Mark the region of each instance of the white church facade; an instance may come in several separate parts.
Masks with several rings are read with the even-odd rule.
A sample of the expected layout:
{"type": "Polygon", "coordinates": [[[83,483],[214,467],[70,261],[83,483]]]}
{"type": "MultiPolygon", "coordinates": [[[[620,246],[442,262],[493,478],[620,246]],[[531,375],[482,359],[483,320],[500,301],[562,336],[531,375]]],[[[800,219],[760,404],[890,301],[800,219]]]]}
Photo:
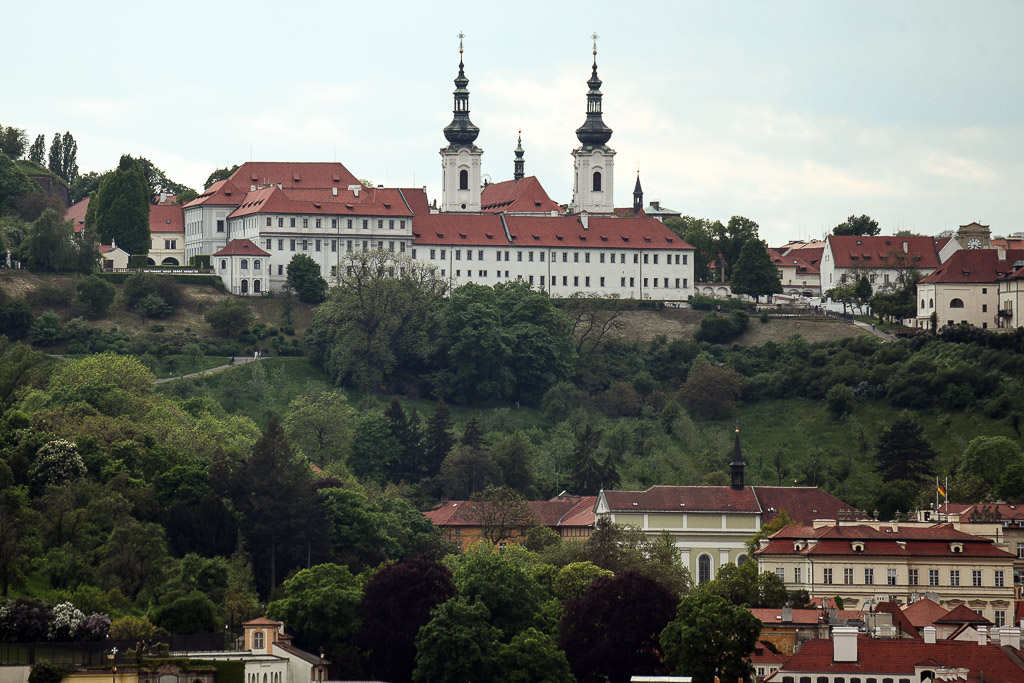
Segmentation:
{"type": "Polygon", "coordinates": [[[407,255],[413,262],[435,267],[452,288],[469,282],[486,285],[519,278],[557,298],[583,293],[665,301],[686,301],[694,292],[692,248],[657,219],[644,214],[639,179],[632,209],[614,208],[614,150],[607,146],[613,131],[604,124],[595,50],[587,100],[586,122],[576,131],[580,146],[573,150],[575,173],[573,201],[566,211],[551,200],[535,177],[525,177],[522,144],[516,150],[514,180],[482,186],[482,150],[474,144],[480,130],[469,120],[469,93],[460,44],[459,72],[455,80],[453,120],[443,131],[448,144],[440,150],[442,165],[442,192],[436,207],[430,206],[425,188],[367,188],[340,163],[299,163],[245,162],[229,178],[215,183],[184,208],[186,263],[192,255],[209,254],[230,291],[242,295],[257,295],[284,288],[289,261],[298,253],[312,257],[329,283],[349,253],[380,249],[407,255]],[[251,266],[259,259],[259,273],[251,266]]]}

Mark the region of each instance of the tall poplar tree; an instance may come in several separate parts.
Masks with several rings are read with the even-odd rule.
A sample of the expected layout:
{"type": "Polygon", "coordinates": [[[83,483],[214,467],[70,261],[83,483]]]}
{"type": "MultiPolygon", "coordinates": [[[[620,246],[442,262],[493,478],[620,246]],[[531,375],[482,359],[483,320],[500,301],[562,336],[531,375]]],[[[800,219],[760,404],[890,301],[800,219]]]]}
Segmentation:
{"type": "Polygon", "coordinates": [[[77,162],[77,143],[70,132],[66,132],[63,137],[61,151],[62,153],[60,170],[58,173],[69,185],[74,182],[79,174],[79,168],[77,162]]]}
{"type": "Polygon", "coordinates": [[[38,164],[43,165],[46,160],[46,147],[44,134],[38,134],[29,151],[29,160],[38,164]]]}
{"type": "Polygon", "coordinates": [[[95,199],[96,206],[95,221],[96,233],[103,244],[110,244],[116,240],[117,245],[132,255],[148,254],[150,246],[149,215],[150,211],[149,190],[142,173],[134,159],[128,155],[123,155],[118,168],[104,179],[95,199]]]}

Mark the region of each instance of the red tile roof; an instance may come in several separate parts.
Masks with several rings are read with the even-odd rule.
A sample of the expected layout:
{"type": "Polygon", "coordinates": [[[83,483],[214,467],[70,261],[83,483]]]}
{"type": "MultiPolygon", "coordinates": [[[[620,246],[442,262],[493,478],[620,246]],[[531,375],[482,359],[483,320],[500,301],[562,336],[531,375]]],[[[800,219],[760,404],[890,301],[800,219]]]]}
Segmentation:
{"type": "Polygon", "coordinates": [[[183,207],[179,205],[162,204],[164,205],[152,205],[150,208],[150,229],[151,233],[184,233],[183,207]]]}
{"type": "Polygon", "coordinates": [[[857,636],[858,662],[833,662],[833,641],[814,638],[804,643],[798,652],[788,659],[772,680],[781,680],[782,675],[790,673],[847,673],[861,676],[876,675],[914,675],[917,665],[931,660],[935,665],[948,668],[967,668],[971,672],[968,681],[979,681],[979,674],[983,671],[985,683],[1020,683],[1024,678],[1024,667],[1015,650],[994,645],[979,645],[973,642],[943,640],[933,644],[903,639],[873,639],[866,636],[857,636]]]}
{"type": "Polygon", "coordinates": [[[336,162],[245,162],[229,178],[234,184],[245,190],[250,190],[251,186],[272,185],[280,184],[284,189],[301,188],[346,188],[351,185],[363,184],[340,163],[336,162]]]}
{"type": "Polygon", "coordinates": [[[776,267],[795,267],[798,273],[807,274],[820,274],[820,261],[823,247],[809,247],[800,249],[792,248],[770,249],[769,253],[776,267]]]}
{"type": "Polygon", "coordinates": [[[236,206],[245,200],[246,191],[239,187],[229,179],[220,181],[216,182],[190,202],[184,207],[192,207],[204,205],[219,206],[236,206]]]}
{"type": "Polygon", "coordinates": [[[766,608],[748,608],[751,613],[765,625],[778,624],[803,625],[816,625],[822,621],[827,622],[827,616],[821,609],[792,609],[792,620],[785,623],[782,619],[782,609],[766,608]]]}
{"type": "Polygon", "coordinates": [[[278,626],[282,625],[282,622],[277,621],[264,617],[259,617],[242,623],[243,626],[250,625],[271,625],[278,626]]]}
{"type": "Polygon", "coordinates": [[[430,207],[425,188],[398,188],[400,192],[414,214],[418,216],[422,215],[426,215],[430,213],[430,207]]]}
{"type": "Polygon", "coordinates": [[[959,605],[935,621],[935,623],[948,624],[963,624],[992,625],[992,622],[972,610],[965,605],[959,605]]]}
{"type": "Polygon", "coordinates": [[[933,237],[910,236],[905,237],[895,236],[840,236],[830,235],[826,242],[830,245],[835,267],[848,268],[871,268],[875,269],[895,267],[896,259],[891,258],[892,254],[902,255],[906,244],[907,253],[914,257],[913,266],[920,269],[933,269],[940,265],[937,245],[933,237]]]}
{"type": "Polygon", "coordinates": [[[790,519],[798,523],[809,524],[816,519],[837,519],[841,510],[851,510],[852,506],[819,488],[813,487],[789,487],[755,486],[753,489],[764,512],[764,522],[769,523],[775,520],[784,509],[790,519]]]}
{"type": "Polygon", "coordinates": [[[921,637],[917,629],[904,612],[900,605],[894,602],[883,601],[875,604],[874,609],[875,613],[888,613],[892,615],[893,623],[896,628],[903,634],[915,639],[917,639],[921,637]]]}
{"type": "Polygon", "coordinates": [[[223,248],[214,254],[214,256],[236,256],[267,257],[271,254],[263,250],[247,239],[238,239],[230,242],[223,248]]]}
{"type": "Polygon", "coordinates": [[[809,530],[805,527],[787,528],[769,536],[769,545],[755,552],[759,555],[817,555],[832,556],[841,555],[883,556],[952,557],[980,557],[1013,558],[1012,554],[996,547],[990,539],[960,532],[954,529],[951,524],[941,524],[930,528],[884,527],[878,530],[866,525],[846,526],[827,526],[809,530]],[[799,547],[792,542],[799,539],[813,541],[799,547]],[[863,549],[854,550],[853,540],[863,543],[863,549]],[[961,550],[954,550],[953,544],[960,544],[961,550]]]}
{"type": "Polygon", "coordinates": [[[229,216],[233,218],[261,213],[311,215],[400,217],[409,218],[413,215],[399,190],[393,189],[360,190],[358,197],[348,190],[339,190],[336,197],[331,190],[317,189],[283,190],[275,186],[247,192],[244,199],[229,216]]]}
{"type": "Polygon", "coordinates": [[[484,214],[432,214],[417,217],[414,228],[415,243],[425,245],[482,246],[557,247],[624,249],[647,249],[692,250],[693,248],[654,218],[625,218],[589,217],[587,229],[583,227],[582,219],[574,216],[503,216],[484,214]]]}
{"type": "Polygon", "coordinates": [[[757,641],[755,645],[754,651],[750,657],[750,661],[755,664],[782,664],[787,658],[770,650],[762,641],[757,641]]]}
{"type": "MultiPolygon", "coordinates": [[[[549,527],[584,526],[592,527],[595,521],[594,508],[596,496],[561,496],[545,501],[528,501],[540,524],[549,527]]],[[[446,501],[435,509],[422,513],[437,526],[481,526],[476,511],[481,503],[474,501],[446,501]]]]}
{"type": "Polygon", "coordinates": [[[483,189],[481,196],[481,210],[487,213],[516,212],[547,212],[554,211],[561,213],[560,206],[550,198],[535,176],[528,176],[517,181],[513,180],[505,181],[488,185],[483,189]]]}
{"type": "Polygon", "coordinates": [[[998,249],[961,249],[953,253],[947,261],[921,280],[921,284],[942,283],[995,283],[1000,279],[1012,273],[1014,263],[1024,260],[1024,250],[1012,250],[1004,252],[1006,257],[1000,260],[998,249]]]}
{"type": "Polygon", "coordinates": [[[84,227],[84,220],[89,204],[90,199],[87,195],[87,197],[73,204],[67,209],[64,220],[73,222],[75,232],[80,232],[84,227]]]}
{"type": "MultiPolygon", "coordinates": [[[[1000,503],[980,503],[968,505],[949,504],[948,512],[960,512],[960,520],[964,522],[987,521],[992,515],[1000,521],[1020,522],[1024,520],[1024,505],[1000,503]]],[[[947,512],[947,506],[941,506],[940,511],[947,512]]]]}
{"type": "Polygon", "coordinates": [[[935,624],[936,620],[947,614],[950,611],[928,598],[922,598],[915,602],[908,605],[902,609],[903,614],[912,625],[916,628],[921,628],[935,624]]]}

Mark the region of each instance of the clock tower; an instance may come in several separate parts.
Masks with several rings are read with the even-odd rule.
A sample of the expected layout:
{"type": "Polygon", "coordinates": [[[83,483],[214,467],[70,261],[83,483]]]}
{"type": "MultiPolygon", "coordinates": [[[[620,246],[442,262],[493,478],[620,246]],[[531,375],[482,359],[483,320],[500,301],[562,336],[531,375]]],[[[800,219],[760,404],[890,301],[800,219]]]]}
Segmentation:
{"type": "Polygon", "coordinates": [[[990,239],[991,233],[988,225],[982,225],[976,222],[973,222],[966,225],[961,225],[956,235],[956,239],[961,248],[972,249],[987,249],[992,248],[990,239]]]}

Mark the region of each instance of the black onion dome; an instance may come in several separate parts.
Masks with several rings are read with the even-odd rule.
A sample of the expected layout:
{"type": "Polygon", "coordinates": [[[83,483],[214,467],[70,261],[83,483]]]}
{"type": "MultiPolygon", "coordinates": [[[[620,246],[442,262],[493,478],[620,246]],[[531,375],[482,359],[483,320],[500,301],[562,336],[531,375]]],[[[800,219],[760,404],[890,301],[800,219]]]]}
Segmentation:
{"type": "Polygon", "coordinates": [[[443,131],[446,139],[454,146],[471,146],[479,134],[479,128],[472,123],[469,117],[469,92],[467,88],[469,81],[464,72],[464,67],[461,55],[462,49],[460,45],[460,54],[459,73],[454,81],[456,88],[453,93],[454,99],[453,120],[443,131]]]}
{"type": "Polygon", "coordinates": [[[587,108],[586,121],[576,132],[578,140],[585,146],[603,146],[609,141],[613,131],[602,120],[602,95],[600,88],[602,82],[598,76],[595,56],[591,79],[587,82],[590,89],[587,95],[587,108]]]}

